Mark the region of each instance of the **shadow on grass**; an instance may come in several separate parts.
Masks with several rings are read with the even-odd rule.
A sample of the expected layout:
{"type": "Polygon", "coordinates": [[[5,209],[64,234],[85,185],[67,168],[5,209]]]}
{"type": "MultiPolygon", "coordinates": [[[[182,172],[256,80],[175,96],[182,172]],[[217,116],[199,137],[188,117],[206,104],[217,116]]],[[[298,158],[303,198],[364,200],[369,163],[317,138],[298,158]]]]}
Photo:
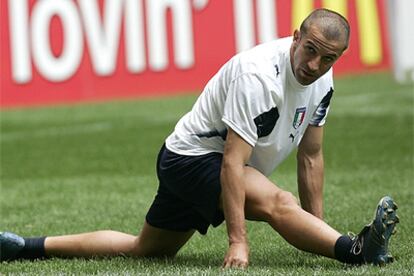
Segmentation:
{"type": "MultiPolygon", "coordinates": [[[[175,258],[143,258],[137,259],[126,257],[103,258],[81,259],[83,258],[69,259],[52,258],[44,261],[24,261],[10,262],[10,267],[5,263],[1,263],[0,268],[0,274],[17,272],[22,273],[36,273],[41,271],[44,275],[57,272],[80,272],[90,274],[101,274],[106,271],[109,272],[125,273],[162,274],[183,274],[203,272],[215,274],[221,272],[221,265],[223,260],[221,254],[212,251],[192,254],[188,253],[179,255],[175,258]]],[[[354,269],[361,271],[369,270],[369,266],[364,266],[360,268],[343,265],[333,260],[301,252],[295,252],[292,255],[292,250],[286,254],[270,254],[266,256],[262,254],[252,254],[249,269],[241,273],[255,274],[263,272],[268,272],[277,271],[283,274],[293,272],[301,274],[303,272],[314,272],[323,271],[328,273],[342,271],[346,273],[351,273],[354,269]],[[282,258],[277,258],[281,256],[285,256],[282,258]]]]}
{"type": "MultiPolygon", "coordinates": [[[[279,268],[286,269],[292,269],[292,267],[301,267],[305,269],[317,269],[322,267],[325,269],[337,269],[342,266],[347,267],[336,261],[327,258],[301,252],[294,254],[290,251],[289,254],[272,254],[265,256],[262,254],[251,254],[249,267],[254,268],[258,268],[275,269],[279,268]]],[[[200,269],[207,268],[220,268],[223,262],[224,252],[222,256],[214,252],[206,252],[202,253],[190,254],[188,253],[179,255],[174,258],[165,258],[161,259],[157,258],[149,258],[134,260],[139,262],[143,262],[149,265],[161,266],[170,265],[175,267],[196,268],[200,269]]]]}

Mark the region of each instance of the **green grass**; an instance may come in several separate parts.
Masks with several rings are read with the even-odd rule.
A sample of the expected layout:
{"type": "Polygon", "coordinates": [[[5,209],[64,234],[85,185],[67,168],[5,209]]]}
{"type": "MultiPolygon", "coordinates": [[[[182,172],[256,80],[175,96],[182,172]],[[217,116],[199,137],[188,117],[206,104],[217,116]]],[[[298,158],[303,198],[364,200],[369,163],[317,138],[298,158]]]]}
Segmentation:
{"type": "MultiPolygon", "coordinates": [[[[38,262],[0,263],[0,274],[21,273],[38,275],[53,274],[163,274],[286,275],[376,275],[380,273],[407,275],[414,274],[413,232],[414,168],[414,87],[395,84],[389,75],[385,73],[338,79],[330,114],[325,130],[325,220],[341,232],[357,232],[371,219],[377,200],[387,193],[393,196],[399,204],[400,223],[397,235],[392,238],[390,247],[397,261],[383,268],[367,266],[349,268],[333,260],[301,252],[290,246],[266,224],[249,222],[248,227],[251,251],[251,265],[247,271],[219,271],[227,244],[225,227],[211,228],[206,236],[196,234],[174,260],[137,260],[122,258],[83,260],[64,260],[54,259],[38,262]]],[[[1,162],[0,229],[13,231],[25,236],[69,234],[102,229],[112,229],[136,234],[142,225],[145,214],[156,191],[155,160],[158,149],[179,118],[191,108],[196,96],[182,96],[160,99],[1,111],[1,162]]],[[[295,158],[291,156],[271,177],[280,186],[296,194],[295,158]]]]}

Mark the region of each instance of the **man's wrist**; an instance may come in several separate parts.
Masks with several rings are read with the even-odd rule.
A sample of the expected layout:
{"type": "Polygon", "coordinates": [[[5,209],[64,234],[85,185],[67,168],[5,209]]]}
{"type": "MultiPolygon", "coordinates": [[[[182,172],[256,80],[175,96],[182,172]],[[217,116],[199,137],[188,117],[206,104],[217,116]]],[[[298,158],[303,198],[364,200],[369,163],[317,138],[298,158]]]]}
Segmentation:
{"type": "Polygon", "coordinates": [[[248,243],[247,238],[239,238],[237,239],[229,239],[229,245],[236,244],[246,244],[248,243]]]}

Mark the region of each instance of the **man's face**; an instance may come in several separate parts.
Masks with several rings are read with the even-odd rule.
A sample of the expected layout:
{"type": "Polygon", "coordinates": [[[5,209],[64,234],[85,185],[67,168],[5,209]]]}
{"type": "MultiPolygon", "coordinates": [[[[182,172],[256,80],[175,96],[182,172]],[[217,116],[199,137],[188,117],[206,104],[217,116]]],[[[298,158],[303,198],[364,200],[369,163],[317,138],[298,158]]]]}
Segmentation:
{"type": "Polygon", "coordinates": [[[311,26],[306,34],[300,33],[297,29],[294,33],[294,38],[290,55],[291,63],[294,74],[299,83],[303,85],[309,85],[315,81],[329,70],[336,61],[342,54],[345,49],[344,41],[328,40],[324,36],[316,27],[311,26]]]}

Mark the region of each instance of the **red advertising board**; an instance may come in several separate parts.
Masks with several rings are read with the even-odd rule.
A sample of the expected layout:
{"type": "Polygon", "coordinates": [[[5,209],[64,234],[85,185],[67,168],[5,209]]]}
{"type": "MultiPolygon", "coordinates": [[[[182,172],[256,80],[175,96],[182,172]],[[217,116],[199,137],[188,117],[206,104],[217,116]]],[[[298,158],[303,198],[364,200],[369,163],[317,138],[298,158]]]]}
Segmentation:
{"type": "Polygon", "coordinates": [[[335,73],[357,72],[389,68],[388,38],[383,0],[297,0],[287,1],[265,0],[49,0],[1,0],[0,4],[1,56],[0,107],[6,107],[86,101],[192,92],[200,91],[206,82],[219,68],[223,63],[236,53],[259,43],[280,37],[291,35],[292,31],[313,8],[325,7],[337,10],[349,19],[351,26],[351,47],[335,67],[335,73]]]}

